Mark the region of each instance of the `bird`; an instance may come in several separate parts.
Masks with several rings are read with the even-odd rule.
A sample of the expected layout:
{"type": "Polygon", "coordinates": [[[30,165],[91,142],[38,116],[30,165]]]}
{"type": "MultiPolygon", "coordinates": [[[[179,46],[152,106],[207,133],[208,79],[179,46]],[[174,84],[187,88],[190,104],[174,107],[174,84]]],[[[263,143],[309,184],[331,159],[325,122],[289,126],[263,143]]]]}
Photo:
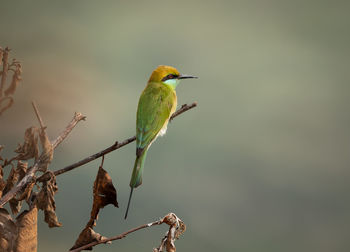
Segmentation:
{"type": "Polygon", "coordinates": [[[124,220],[127,218],[133,191],[136,188],[142,184],[142,176],[147,152],[152,143],[160,136],[162,136],[166,133],[169,120],[171,116],[176,110],[177,102],[176,88],[182,78],[183,79],[199,78],[191,75],[181,75],[177,69],[171,66],[159,65],[152,73],[145,88],[142,93],[139,99],[136,118],[136,157],[129,186],[131,188],[124,220]]]}

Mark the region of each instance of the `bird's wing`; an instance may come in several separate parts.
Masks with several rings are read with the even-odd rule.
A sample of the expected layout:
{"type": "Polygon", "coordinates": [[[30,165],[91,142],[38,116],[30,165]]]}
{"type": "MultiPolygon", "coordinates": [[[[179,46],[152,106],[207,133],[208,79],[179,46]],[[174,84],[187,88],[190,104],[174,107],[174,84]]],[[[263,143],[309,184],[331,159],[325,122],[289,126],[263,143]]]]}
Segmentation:
{"type": "Polygon", "coordinates": [[[158,133],[167,122],[174,108],[173,108],[176,103],[176,97],[174,92],[166,86],[160,84],[158,85],[150,85],[146,87],[141,96],[139,100],[137,115],[137,130],[136,139],[137,151],[137,155],[141,155],[142,151],[155,139],[158,133]]]}

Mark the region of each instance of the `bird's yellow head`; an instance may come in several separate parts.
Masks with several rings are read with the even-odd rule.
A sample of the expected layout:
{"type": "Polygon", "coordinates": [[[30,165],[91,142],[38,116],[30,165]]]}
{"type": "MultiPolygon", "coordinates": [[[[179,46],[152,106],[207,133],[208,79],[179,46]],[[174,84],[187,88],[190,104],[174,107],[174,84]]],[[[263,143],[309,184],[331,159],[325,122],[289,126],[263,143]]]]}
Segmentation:
{"type": "Polygon", "coordinates": [[[187,75],[181,75],[177,69],[173,67],[170,66],[160,65],[153,71],[150,77],[149,82],[160,82],[171,87],[175,89],[181,79],[197,78],[198,77],[187,75]]]}

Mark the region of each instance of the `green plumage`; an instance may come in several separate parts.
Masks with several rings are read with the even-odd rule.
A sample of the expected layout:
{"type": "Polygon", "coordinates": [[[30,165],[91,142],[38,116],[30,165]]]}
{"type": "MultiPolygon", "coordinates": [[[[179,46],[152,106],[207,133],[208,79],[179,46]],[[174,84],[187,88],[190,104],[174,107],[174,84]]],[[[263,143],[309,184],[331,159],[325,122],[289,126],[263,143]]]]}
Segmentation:
{"type": "Polygon", "coordinates": [[[152,142],[156,139],[162,128],[167,126],[168,121],[171,115],[174,111],[176,107],[176,95],[175,90],[168,86],[161,83],[153,82],[149,82],[140,97],[137,112],[136,135],[136,145],[137,149],[136,153],[137,157],[135,163],[130,183],[130,187],[137,188],[142,182],[142,175],[146,153],[152,142]]]}

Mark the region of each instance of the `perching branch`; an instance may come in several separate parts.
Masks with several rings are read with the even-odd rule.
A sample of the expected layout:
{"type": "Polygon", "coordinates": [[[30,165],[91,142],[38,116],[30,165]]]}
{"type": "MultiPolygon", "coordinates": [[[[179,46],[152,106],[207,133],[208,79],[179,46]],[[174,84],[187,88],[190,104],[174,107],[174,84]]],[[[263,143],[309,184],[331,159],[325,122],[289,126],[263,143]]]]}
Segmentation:
{"type": "Polygon", "coordinates": [[[174,242],[180,235],[184,233],[186,229],[186,225],[173,213],[170,213],[161,219],[157,221],[146,224],[140,226],[127,231],[119,235],[93,242],[80,247],[69,251],[70,252],[78,252],[88,248],[90,248],[99,244],[111,242],[111,241],[125,238],[127,235],[136,231],[153,226],[160,225],[164,223],[169,224],[169,230],[166,235],[162,240],[161,245],[157,248],[152,251],[164,251],[165,246],[168,252],[168,245],[169,247],[173,246],[175,249],[174,242]]]}
{"type": "MultiPolygon", "coordinates": [[[[39,168],[42,163],[46,160],[46,153],[43,152],[38,159],[34,164],[27,172],[23,179],[5,195],[0,199],[0,207],[2,207],[11,199],[24,187],[29,183],[33,181],[35,173],[39,168]]],[[[84,120],[87,118],[80,113],[75,113],[74,117],[73,118],[62,133],[52,142],[51,142],[53,150],[54,149],[63,141],[76,125],[79,121],[84,120]]],[[[37,110],[36,113],[40,113],[37,110]]],[[[38,118],[41,118],[39,114],[38,118]]]]}
{"type": "Polygon", "coordinates": [[[171,122],[175,117],[176,117],[181,114],[197,106],[197,102],[193,102],[193,103],[189,105],[185,104],[182,105],[180,109],[179,108],[176,112],[175,111],[172,115],[170,119],[171,122]]]}
{"type": "MultiPolygon", "coordinates": [[[[56,176],[62,174],[80,166],[81,166],[96,159],[124,146],[136,140],[136,136],[129,138],[120,143],[118,141],[116,142],[111,146],[101,151],[86,158],[68,166],[59,170],[55,171],[54,173],[56,176]]],[[[42,181],[42,179],[40,176],[39,181],[42,181]]]]}
{"type": "MultiPolygon", "coordinates": [[[[109,153],[126,145],[136,140],[136,136],[134,136],[127,139],[120,143],[118,141],[116,142],[111,146],[99,152],[81,160],[68,166],[54,172],[56,176],[64,173],[74,169],[94,160],[109,153]]],[[[185,112],[197,106],[197,102],[195,102],[189,105],[186,104],[182,105],[180,109],[179,109],[171,116],[170,121],[171,121],[176,117],[185,112]]],[[[45,174],[38,178],[39,179],[37,180],[41,182],[47,180],[49,177],[45,174]]]]}

